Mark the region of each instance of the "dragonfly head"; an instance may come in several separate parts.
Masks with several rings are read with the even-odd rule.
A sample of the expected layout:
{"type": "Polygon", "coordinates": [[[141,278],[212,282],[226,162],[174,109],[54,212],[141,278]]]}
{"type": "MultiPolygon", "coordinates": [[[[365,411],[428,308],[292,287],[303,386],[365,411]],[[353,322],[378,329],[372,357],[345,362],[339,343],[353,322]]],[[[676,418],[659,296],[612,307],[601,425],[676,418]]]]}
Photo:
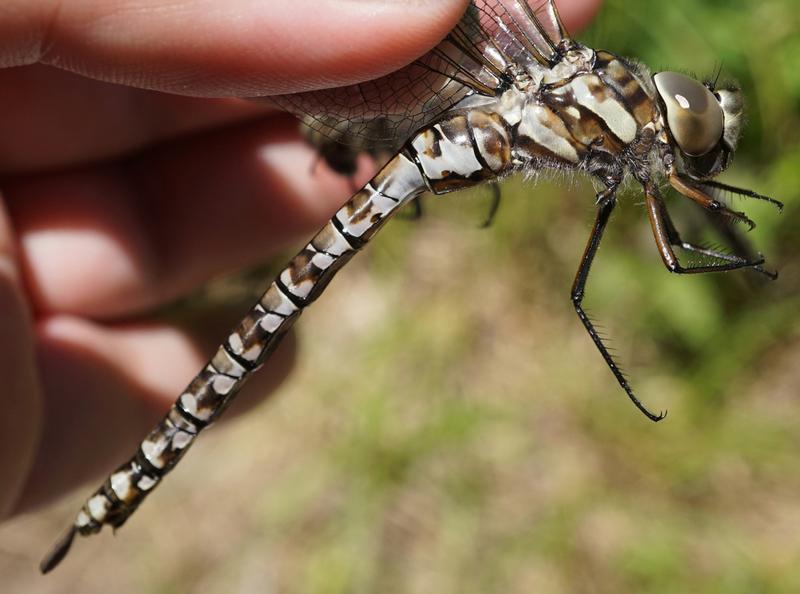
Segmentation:
{"type": "Polygon", "coordinates": [[[736,88],[716,89],[710,84],[704,84],[684,74],[673,72],[660,72],[653,76],[661,107],[669,133],[682,155],[686,173],[697,179],[707,179],[715,176],[726,168],[735,149],[741,132],[743,117],[743,103],[741,91],[736,88]]]}

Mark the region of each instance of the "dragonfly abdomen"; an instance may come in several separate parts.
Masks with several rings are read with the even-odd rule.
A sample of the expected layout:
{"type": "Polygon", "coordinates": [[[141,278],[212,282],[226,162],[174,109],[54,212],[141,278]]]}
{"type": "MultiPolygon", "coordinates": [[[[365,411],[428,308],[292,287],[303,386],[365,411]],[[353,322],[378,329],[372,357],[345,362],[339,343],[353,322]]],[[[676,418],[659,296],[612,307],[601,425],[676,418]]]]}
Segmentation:
{"type": "Polygon", "coordinates": [[[198,373],[161,421],[142,442],[135,455],[110,475],[100,488],[90,496],[75,518],[74,523],[41,564],[42,571],[49,571],[65,556],[76,534],[87,535],[99,532],[103,525],[120,527],[186,452],[200,432],[222,414],[249,377],[276,347],[305,307],[318,297],[339,269],[360,250],[395,211],[427,188],[423,175],[412,159],[402,153],[397,155],[362,189],[354,195],[290,262],[273,282],[259,301],[229,335],[206,366],[198,373]]]}

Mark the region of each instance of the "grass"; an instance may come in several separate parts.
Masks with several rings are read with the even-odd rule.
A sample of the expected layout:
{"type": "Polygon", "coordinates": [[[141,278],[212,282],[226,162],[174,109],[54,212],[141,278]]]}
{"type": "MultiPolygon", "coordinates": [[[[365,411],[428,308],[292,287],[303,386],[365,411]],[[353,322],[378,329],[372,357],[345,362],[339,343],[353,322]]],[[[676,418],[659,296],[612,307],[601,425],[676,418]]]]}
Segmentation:
{"type": "MultiPolygon", "coordinates": [[[[581,38],[652,65],[710,74],[721,59],[724,74],[741,81],[749,106],[749,123],[738,157],[725,179],[778,197],[788,203],[784,215],[753,201],[739,203],[760,225],[750,236],[782,275],[774,284],[747,273],[689,278],[667,275],[653,245],[640,196],[631,187],[616,214],[590,282],[588,307],[605,325],[642,398],[656,410],[668,408],[671,415],[658,426],[648,422],[628,403],[574,316],[567,294],[593,217],[592,186],[583,180],[526,185],[515,179],[503,186],[504,199],[496,224],[487,231],[476,229],[489,198],[477,192],[428,201],[428,216],[418,224],[395,222],[344,272],[298,326],[302,347],[298,371],[270,403],[226,430],[212,431],[110,546],[81,543],[56,581],[43,582],[24,571],[3,571],[8,586],[27,592],[93,591],[136,592],[296,592],[305,594],[480,593],[794,594],[800,590],[800,398],[800,296],[800,200],[800,15],[793,0],[643,3],[609,0],[596,25],[581,38]],[[78,571],[92,560],[98,569],[87,576],[78,571]]],[[[48,517],[28,517],[10,529],[34,555],[49,541],[64,509],[48,517]]],[[[671,196],[680,226],[702,235],[702,214],[671,196]]]]}

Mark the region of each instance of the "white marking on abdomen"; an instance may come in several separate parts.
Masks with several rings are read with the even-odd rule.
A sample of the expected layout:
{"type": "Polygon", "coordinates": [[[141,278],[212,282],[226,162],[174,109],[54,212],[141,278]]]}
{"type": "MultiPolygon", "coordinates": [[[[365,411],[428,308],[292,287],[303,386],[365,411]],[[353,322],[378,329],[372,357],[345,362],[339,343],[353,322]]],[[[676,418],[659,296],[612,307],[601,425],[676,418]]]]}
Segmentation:
{"type": "Polygon", "coordinates": [[[471,141],[460,143],[452,142],[444,135],[438,123],[434,128],[439,134],[438,143],[436,141],[436,137],[430,129],[419,134],[413,139],[412,144],[417,153],[419,161],[425,174],[432,180],[440,180],[454,174],[467,178],[484,169],[475,155],[471,141]],[[433,148],[438,144],[438,150],[433,148]]]}
{"type": "Polygon", "coordinates": [[[403,153],[399,153],[392,161],[393,166],[389,175],[383,176],[379,174],[372,180],[372,184],[377,192],[389,196],[398,200],[404,200],[413,195],[419,193],[421,189],[425,188],[425,183],[417,166],[407,157],[403,153]]]}

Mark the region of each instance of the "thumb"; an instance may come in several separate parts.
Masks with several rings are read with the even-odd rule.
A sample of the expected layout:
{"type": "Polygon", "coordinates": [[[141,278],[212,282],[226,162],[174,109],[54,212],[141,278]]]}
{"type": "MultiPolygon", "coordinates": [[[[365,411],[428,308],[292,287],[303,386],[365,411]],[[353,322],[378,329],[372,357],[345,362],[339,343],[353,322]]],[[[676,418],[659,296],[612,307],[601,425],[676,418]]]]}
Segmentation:
{"type": "Polygon", "coordinates": [[[276,94],[342,85],[375,78],[402,67],[432,48],[454,26],[465,9],[468,0],[227,0],[194,0],[190,2],[166,2],[158,0],[4,0],[0,16],[0,68],[40,62],[110,82],[189,95],[208,96],[251,96],[276,94]]]}

